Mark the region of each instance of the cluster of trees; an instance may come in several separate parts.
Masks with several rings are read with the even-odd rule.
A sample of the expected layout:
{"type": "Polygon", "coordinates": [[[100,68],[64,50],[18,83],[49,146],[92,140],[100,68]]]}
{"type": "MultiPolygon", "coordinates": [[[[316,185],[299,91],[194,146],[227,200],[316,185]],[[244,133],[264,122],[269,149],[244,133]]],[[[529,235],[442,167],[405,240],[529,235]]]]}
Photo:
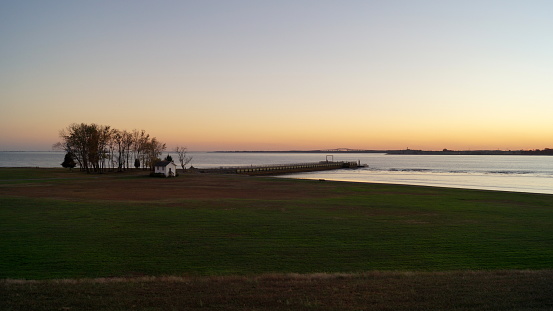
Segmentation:
{"type": "Polygon", "coordinates": [[[164,150],[166,150],[166,144],[159,141],[154,137],[152,137],[143,130],[140,131],[136,130],[130,131],[114,129],[109,126],[82,123],[78,124],[74,123],[65,128],[60,131],[60,137],[62,141],[54,144],[54,149],[66,151],[70,158],[67,155],[62,166],[67,167],[74,167],[76,163],[81,169],[87,172],[102,172],[106,170],[112,170],[116,169],[122,171],[131,167],[131,165],[137,168],[148,168],[152,169],[154,165],[160,158],[164,150]]]}

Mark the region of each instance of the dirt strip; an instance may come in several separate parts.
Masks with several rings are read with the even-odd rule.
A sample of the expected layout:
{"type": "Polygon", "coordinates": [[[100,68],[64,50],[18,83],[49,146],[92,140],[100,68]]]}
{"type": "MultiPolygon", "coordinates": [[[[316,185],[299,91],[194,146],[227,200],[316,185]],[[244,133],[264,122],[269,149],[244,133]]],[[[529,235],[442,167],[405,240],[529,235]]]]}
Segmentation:
{"type": "Polygon", "coordinates": [[[553,309],[553,271],[513,271],[400,272],[371,272],[356,274],[269,274],[257,276],[159,277],[34,281],[8,280],[0,281],[0,309],[5,310],[549,310],[553,309]]]}

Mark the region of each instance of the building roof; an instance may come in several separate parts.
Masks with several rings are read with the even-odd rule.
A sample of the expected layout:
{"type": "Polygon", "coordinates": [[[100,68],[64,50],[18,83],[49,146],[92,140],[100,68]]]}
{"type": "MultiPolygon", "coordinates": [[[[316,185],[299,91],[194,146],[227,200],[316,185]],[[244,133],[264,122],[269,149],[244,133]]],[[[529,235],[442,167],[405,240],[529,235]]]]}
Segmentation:
{"type": "Polygon", "coordinates": [[[171,161],[162,160],[164,161],[160,161],[155,164],[156,167],[164,167],[170,164],[175,164],[171,161]]]}

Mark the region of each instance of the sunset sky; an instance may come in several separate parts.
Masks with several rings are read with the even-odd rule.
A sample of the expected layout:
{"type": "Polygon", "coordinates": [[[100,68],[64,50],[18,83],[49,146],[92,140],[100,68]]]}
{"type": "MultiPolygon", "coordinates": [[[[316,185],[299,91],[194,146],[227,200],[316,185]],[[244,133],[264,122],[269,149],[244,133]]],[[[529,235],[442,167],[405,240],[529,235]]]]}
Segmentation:
{"type": "Polygon", "coordinates": [[[356,1],[296,0],[100,1],[0,1],[0,150],[51,150],[51,145],[59,140],[58,131],[72,123],[95,123],[128,130],[143,129],[171,147],[183,145],[194,151],[225,150],[269,150],[349,148],[362,149],[528,149],[553,147],[553,0],[404,0],[356,1]]]}

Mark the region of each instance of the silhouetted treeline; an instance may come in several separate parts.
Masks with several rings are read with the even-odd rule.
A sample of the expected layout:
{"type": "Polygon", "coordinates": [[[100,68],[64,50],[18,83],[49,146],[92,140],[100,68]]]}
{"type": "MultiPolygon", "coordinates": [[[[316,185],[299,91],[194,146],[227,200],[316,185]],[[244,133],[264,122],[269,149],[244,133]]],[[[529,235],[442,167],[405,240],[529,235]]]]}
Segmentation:
{"type": "Polygon", "coordinates": [[[66,128],[60,131],[60,138],[63,140],[53,145],[54,149],[62,150],[72,155],[81,169],[89,172],[102,172],[108,169],[116,169],[120,171],[130,168],[132,166],[146,168],[152,168],[155,163],[160,157],[162,153],[166,148],[165,144],[160,142],[154,137],[152,137],[143,130],[134,130],[130,132],[123,130],[114,129],[109,126],[82,123],[80,124],[73,123],[66,128]]]}

